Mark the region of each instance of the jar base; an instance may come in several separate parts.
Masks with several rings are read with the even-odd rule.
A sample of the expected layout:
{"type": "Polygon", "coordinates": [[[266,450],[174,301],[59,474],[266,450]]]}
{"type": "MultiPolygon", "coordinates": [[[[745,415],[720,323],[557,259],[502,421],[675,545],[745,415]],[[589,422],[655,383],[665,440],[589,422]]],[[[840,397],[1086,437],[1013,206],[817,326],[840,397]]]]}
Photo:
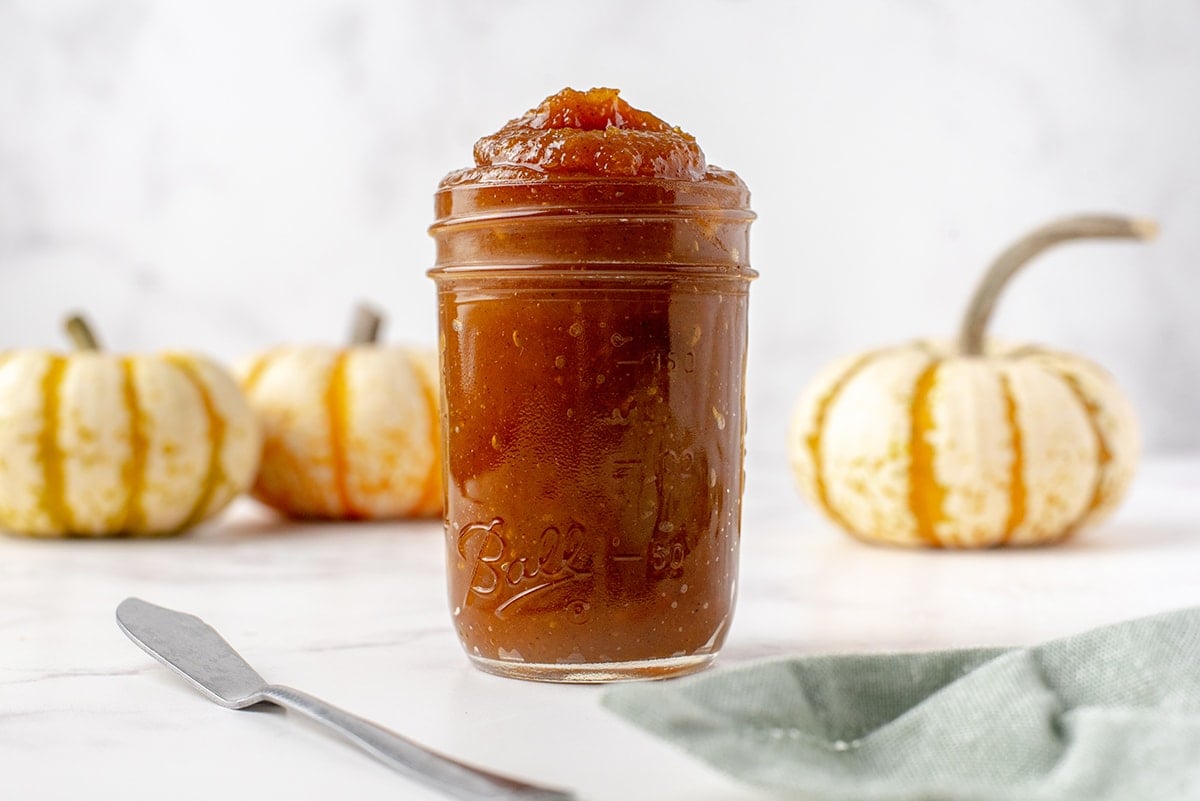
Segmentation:
{"type": "Polygon", "coordinates": [[[492,659],[475,655],[469,655],[473,665],[483,672],[508,678],[545,682],[586,684],[669,678],[699,671],[708,666],[715,659],[716,653],[705,653],[659,659],[604,663],[535,663],[492,659]]]}

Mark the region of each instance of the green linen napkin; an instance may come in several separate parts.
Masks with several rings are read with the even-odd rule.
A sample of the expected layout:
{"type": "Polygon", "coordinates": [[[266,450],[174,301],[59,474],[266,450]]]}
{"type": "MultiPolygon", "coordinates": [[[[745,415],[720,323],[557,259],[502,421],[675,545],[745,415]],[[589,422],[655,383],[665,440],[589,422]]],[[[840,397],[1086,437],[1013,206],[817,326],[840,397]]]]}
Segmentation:
{"type": "Polygon", "coordinates": [[[1122,623],[1030,648],[958,650],[927,653],[804,657],[756,663],[666,682],[614,686],[605,693],[602,703],[631,722],[672,742],[724,772],[751,783],[783,791],[783,797],[806,801],[1177,801],[1200,798],[1200,610],[1195,608],[1122,623]]]}

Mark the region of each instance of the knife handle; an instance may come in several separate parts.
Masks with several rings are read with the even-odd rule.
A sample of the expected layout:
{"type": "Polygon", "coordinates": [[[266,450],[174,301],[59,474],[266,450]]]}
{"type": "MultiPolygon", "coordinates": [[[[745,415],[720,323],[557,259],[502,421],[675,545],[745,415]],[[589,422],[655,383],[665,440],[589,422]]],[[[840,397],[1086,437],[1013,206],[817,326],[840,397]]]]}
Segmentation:
{"type": "Polygon", "coordinates": [[[261,691],[262,699],[297,712],[325,725],[392,768],[426,784],[450,797],[468,801],[571,801],[574,797],[566,792],[538,786],[470,766],[426,748],[366,719],[359,717],[304,692],[280,685],[269,685],[261,691]]]}

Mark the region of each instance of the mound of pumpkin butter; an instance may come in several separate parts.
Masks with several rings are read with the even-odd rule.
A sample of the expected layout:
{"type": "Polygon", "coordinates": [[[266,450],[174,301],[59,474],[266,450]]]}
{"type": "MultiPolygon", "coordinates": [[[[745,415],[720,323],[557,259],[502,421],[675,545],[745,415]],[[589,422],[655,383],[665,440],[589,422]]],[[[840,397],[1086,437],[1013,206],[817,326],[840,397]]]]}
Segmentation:
{"type": "Polygon", "coordinates": [[[733,174],[706,165],[705,156],[693,136],[649,113],[632,107],[620,97],[617,89],[595,88],[582,92],[567,87],[490,135],[480,138],[474,146],[475,167],[453,172],[442,181],[442,188],[463,183],[551,180],[574,175],[613,178],[654,178],[683,181],[699,181],[712,177],[727,177],[733,174]]]}

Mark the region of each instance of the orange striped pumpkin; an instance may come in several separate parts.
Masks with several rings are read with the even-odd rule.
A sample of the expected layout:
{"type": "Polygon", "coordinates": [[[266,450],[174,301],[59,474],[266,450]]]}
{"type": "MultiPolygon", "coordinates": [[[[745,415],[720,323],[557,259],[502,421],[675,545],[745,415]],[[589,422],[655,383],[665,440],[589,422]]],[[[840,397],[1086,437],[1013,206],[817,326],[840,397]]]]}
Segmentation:
{"type": "Polygon", "coordinates": [[[1032,346],[1009,346],[984,341],[984,330],[998,294],[1016,272],[1036,254],[1058,242],[1087,237],[1152,238],[1157,228],[1148,221],[1091,216],[1066,219],[1040,228],[1005,251],[988,272],[972,302],[957,342],[920,341],[852,356],[830,365],[811,382],[794,411],[788,449],[801,494],[841,528],[863,540],[894,545],[969,548],[1050,543],[1103,519],[1116,508],[1133,480],[1139,447],[1136,418],[1126,397],[1106,371],[1082,357],[1032,346]]]}
{"type": "Polygon", "coordinates": [[[291,517],[315,519],[376,519],[439,515],[442,507],[441,467],[436,356],[434,350],[375,345],[380,320],[373,313],[360,310],[359,332],[350,347],[292,346],[278,347],[243,364],[237,372],[249,402],[258,415],[264,434],[263,457],[252,495],[265,504],[291,517]]]}
{"type": "Polygon", "coordinates": [[[81,320],[74,318],[70,324],[84,350],[68,355],[30,349],[0,354],[0,528],[26,535],[46,537],[172,534],[185,530],[217,513],[250,485],[258,462],[260,445],[258,425],[232,377],[212,361],[182,352],[153,356],[120,356],[99,352],[81,320]]]}

